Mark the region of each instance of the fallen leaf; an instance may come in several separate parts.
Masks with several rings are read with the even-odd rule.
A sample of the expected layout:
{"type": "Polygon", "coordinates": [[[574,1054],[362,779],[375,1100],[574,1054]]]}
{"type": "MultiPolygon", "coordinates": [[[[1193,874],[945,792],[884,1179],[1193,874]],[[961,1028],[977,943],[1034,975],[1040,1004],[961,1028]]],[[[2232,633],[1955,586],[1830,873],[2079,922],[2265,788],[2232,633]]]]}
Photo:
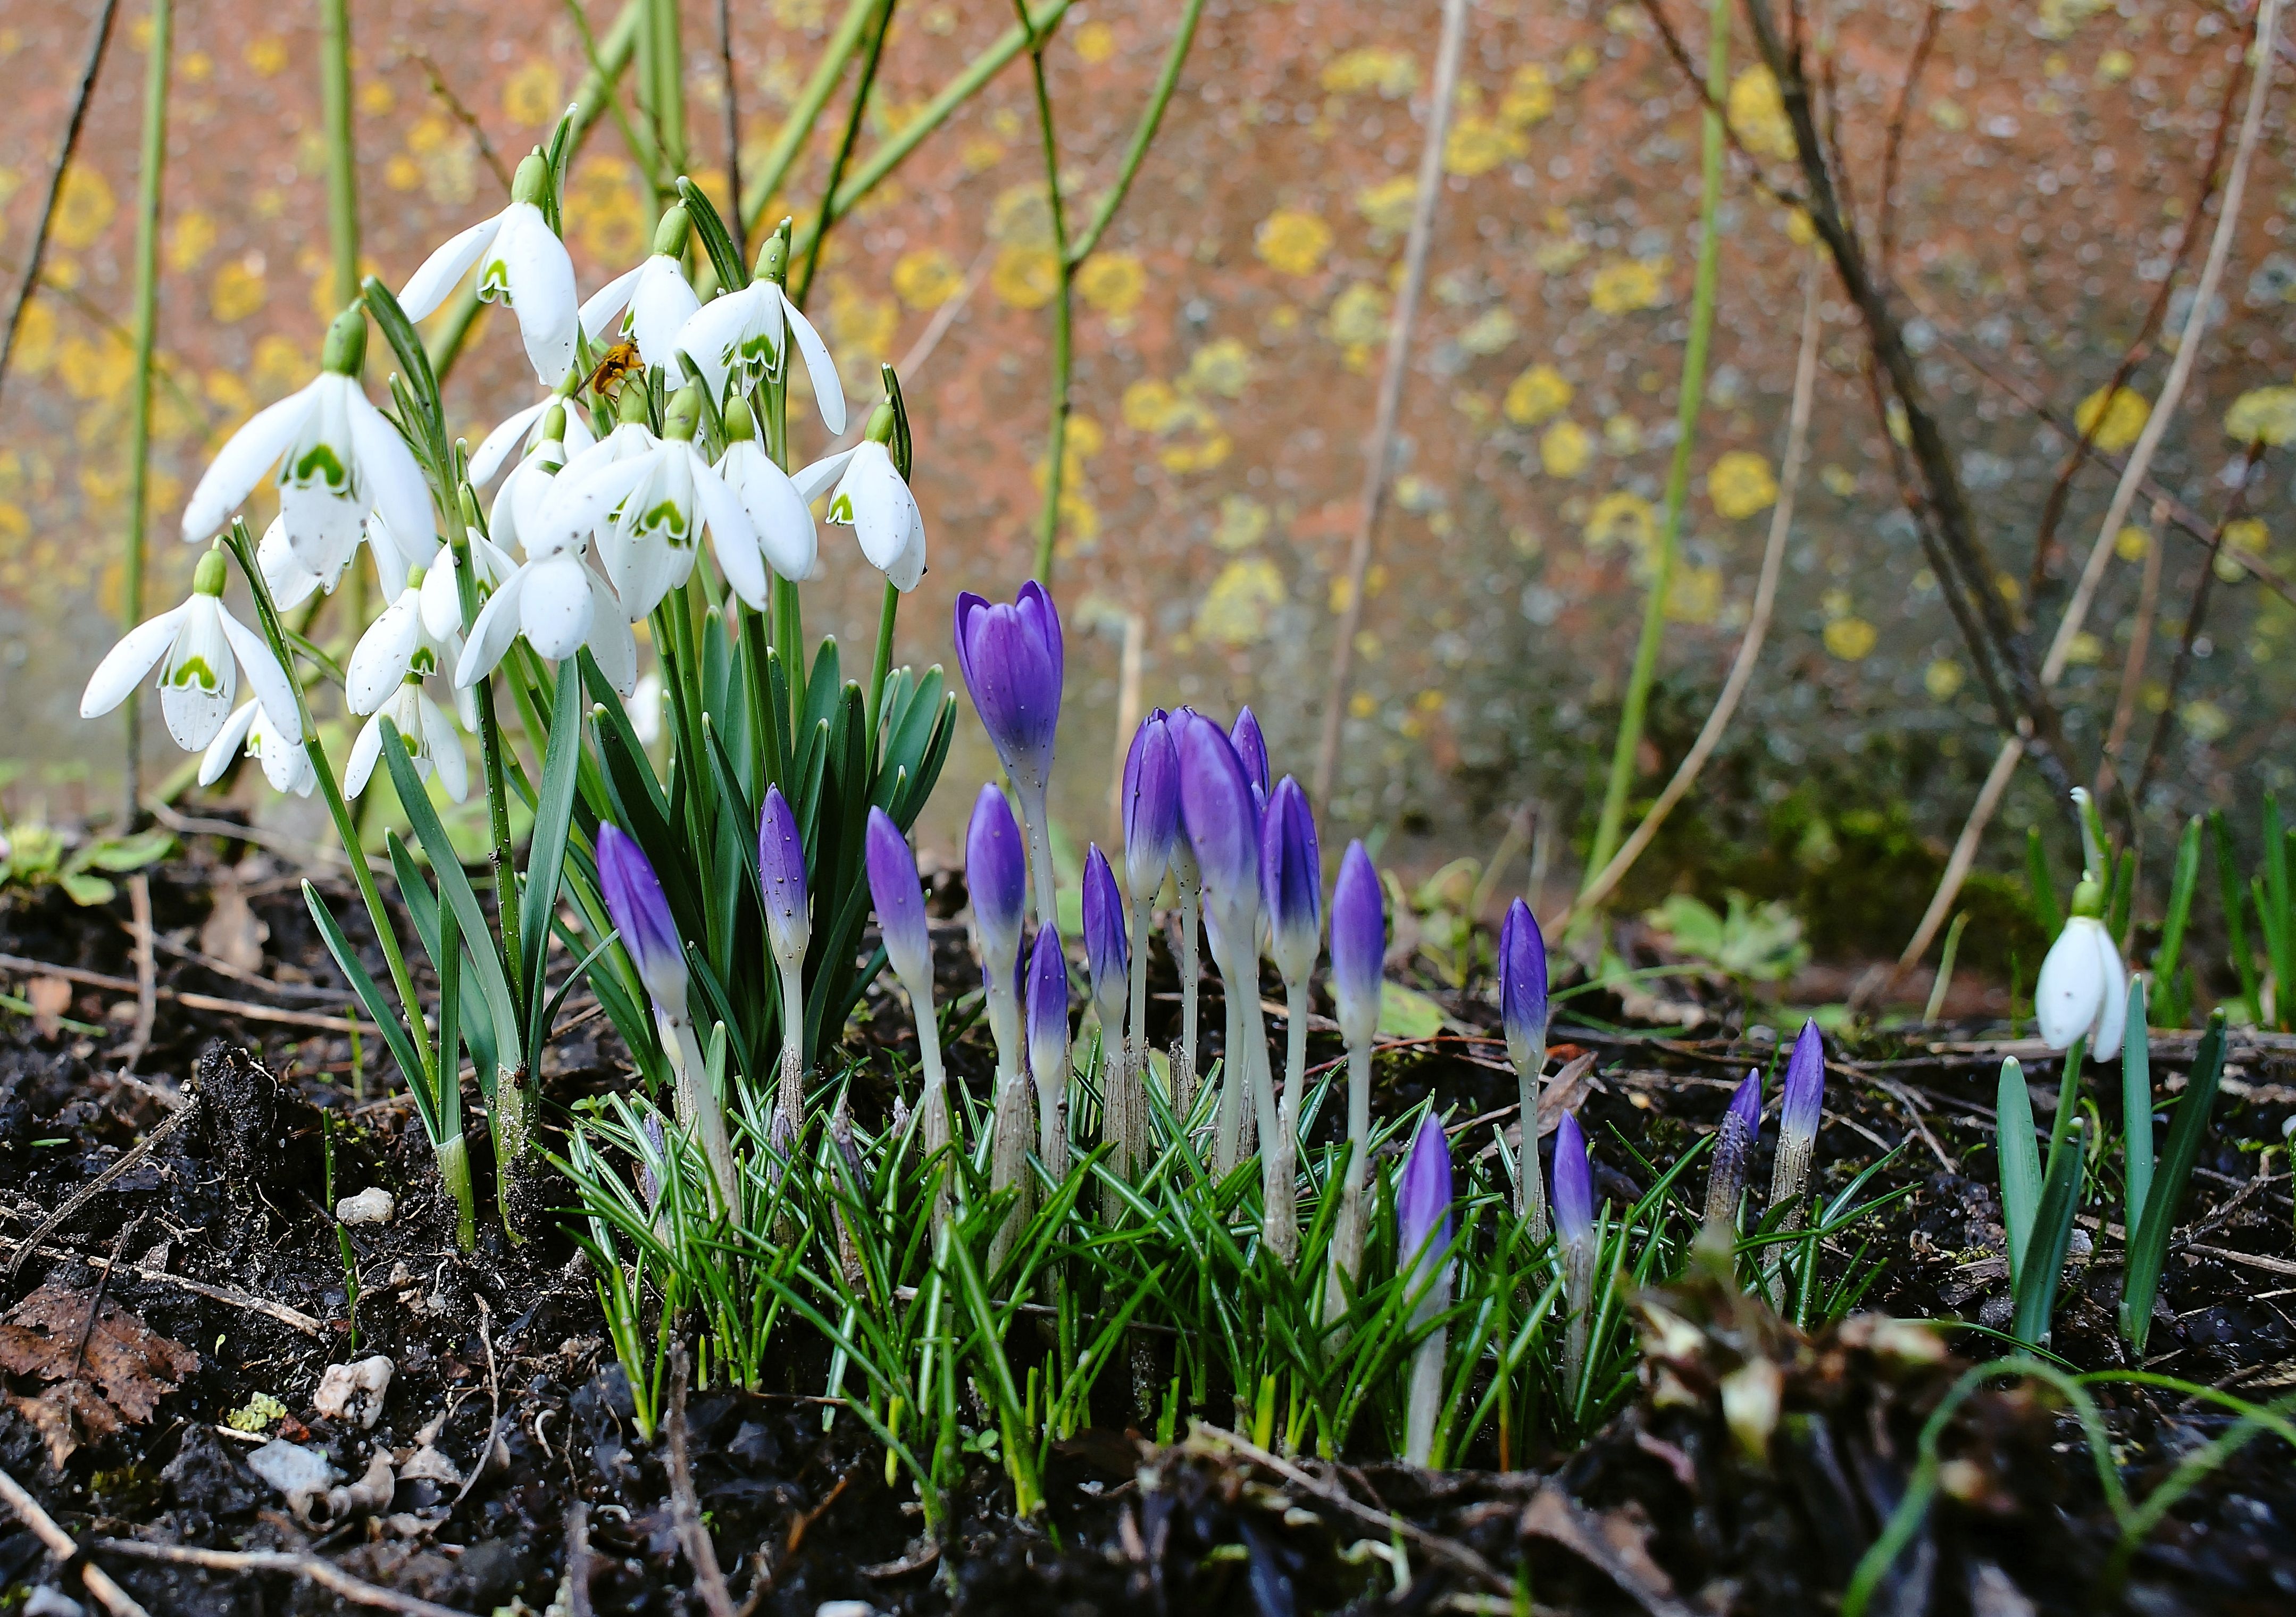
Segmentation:
{"type": "Polygon", "coordinates": [[[0,1321],[0,1372],[52,1384],[33,1393],[10,1396],[10,1403],[41,1432],[58,1468],[83,1441],[107,1436],[124,1424],[148,1421],[160,1400],[201,1364],[196,1352],[152,1330],[137,1314],[107,1297],[95,1311],[94,1329],[88,1327],[94,1296],[50,1283],[39,1288],[0,1321]]]}
{"type": "Polygon", "coordinates": [[[200,948],[204,952],[243,972],[257,972],[263,963],[263,945],[268,935],[268,928],[253,912],[235,876],[227,872],[218,876],[212,885],[212,908],[199,934],[200,948]]]}
{"type": "Polygon", "coordinates": [[[70,983],[62,977],[44,976],[32,978],[27,984],[25,997],[30,1007],[36,1030],[44,1038],[55,1038],[61,1031],[61,1019],[71,1008],[72,990],[70,983]]]}

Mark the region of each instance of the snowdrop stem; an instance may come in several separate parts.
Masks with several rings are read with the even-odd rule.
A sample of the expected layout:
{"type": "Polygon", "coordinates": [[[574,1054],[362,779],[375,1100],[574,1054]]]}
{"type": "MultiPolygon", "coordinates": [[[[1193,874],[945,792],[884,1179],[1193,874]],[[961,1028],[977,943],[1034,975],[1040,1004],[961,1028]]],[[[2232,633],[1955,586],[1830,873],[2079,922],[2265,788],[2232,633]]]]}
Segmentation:
{"type": "Polygon", "coordinates": [[[410,1036],[427,1082],[436,1086],[438,1068],[413,979],[367,860],[358,829],[327,757],[299,682],[293,675],[294,664],[283,628],[255,556],[255,542],[242,520],[234,519],[226,543],[251,590],[260,632],[297,693],[297,732],[310,762],[373,927],[385,956],[410,1036]]]}
{"type": "MultiPolygon", "coordinates": [[[[166,122],[170,72],[172,0],[157,0],[152,11],[139,178],[133,395],[127,524],[125,537],[122,629],[131,629],[144,618],[144,580],[150,495],[150,450],[152,420],[152,386],[156,340],[157,257],[161,184],[166,157],[166,122]]],[[[139,819],[139,693],[131,692],[123,705],[124,755],[122,829],[132,829],[139,819]]]]}
{"type": "Polygon", "coordinates": [[[900,597],[898,590],[888,580],[883,589],[865,718],[865,767],[873,772],[876,769],[883,693],[890,674],[894,633],[900,597]]]}
{"type": "MultiPolygon", "coordinates": [[[[502,739],[491,678],[480,680],[472,692],[479,722],[479,735],[493,849],[491,854],[497,902],[499,946],[512,994],[520,992],[519,963],[521,959],[518,875],[509,815],[502,739]]],[[[463,633],[468,636],[474,626],[480,605],[467,525],[455,524],[462,531],[452,543],[463,633]]],[[[463,504],[471,515],[476,515],[475,502],[466,484],[462,493],[463,504]]]]}
{"type": "Polygon", "coordinates": [[[2044,1174],[2054,1166],[2070,1132],[2072,1120],[2079,1113],[2079,1089],[2080,1074],[2087,1049],[2087,1036],[2077,1036],[2066,1050],[2059,1081],[2047,1158],[2044,1165],[2044,1174]]]}
{"type": "Polygon", "coordinates": [[[359,294],[359,228],[357,212],[356,152],[353,140],[352,84],[348,0],[323,0],[322,86],[326,138],[330,236],[334,284],[333,301],[338,306],[352,302],[359,294]]]}

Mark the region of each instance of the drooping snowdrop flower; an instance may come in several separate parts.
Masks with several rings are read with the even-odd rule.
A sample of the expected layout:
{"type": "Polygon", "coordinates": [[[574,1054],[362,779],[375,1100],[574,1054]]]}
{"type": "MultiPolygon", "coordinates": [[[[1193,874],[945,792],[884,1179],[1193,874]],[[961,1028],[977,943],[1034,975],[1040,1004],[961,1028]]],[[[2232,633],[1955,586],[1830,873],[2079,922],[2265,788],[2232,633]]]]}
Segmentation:
{"type": "Polygon", "coordinates": [[[2071,914],[2045,958],[2035,990],[2035,1010],[2044,1041],[2052,1049],[2065,1050],[2078,1039],[2086,1039],[2090,1058],[2102,1061],[2119,1054],[2127,1021],[2128,973],[2109,929],[2099,917],[2104,900],[2100,884],[2085,879],[2075,892],[2071,914]]]}
{"type": "Polygon", "coordinates": [[[288,542],[283,519],[276,516],[266,529],[257,547],[257,562],[275,608],[282,612],[292,609],[325,588],[325,580],[298,559],[288,542]]]}
{"type": "Polygon", "coordinates": [[[539,518],[540,535],[528,539],[529,547],[560,548],[594,530],[600,556],[628,621],[642,619],[692,574],[701,530],[708,527],[723,553],[750,558],[758,549],[755,529],[741,503],[693,442],[701,407],[699,396],[687,388],[672,399],[662,436],[657,438],[640,422],[627,422],[562,470],[539,518]]]}
{"type": "Polygon", "coordinates": [[[1052,923],[1054,911],[1054,887],[1046,800],[1057,729],[1064,669],[1064,645],[1057,610],[1043,586],[1032,579],[1021,585],[1014,602],[993,604],[972,592],[959,592],[954,614],[956,659],[977,714],[1014,788],[1029,835],[1029,862],[1037,887],[1036,906],[1040,925],[1052,923]]]}
{"type": "Polygon", "coordinates": [[[1705,1221],[1728,1233],[1734,1230],[1749,1159],[1759,1131],[1763,1092],[1759,1072],[1751,1072],[1737,1089],[1718,1130],[1706,1201],[1705,1221]]]}
{"type": "Polygon", "coordinates": [[[745,288],[724,292],[692,314],[678,331],[672,346],[702,369],[702,380],[714,398],[725,400],[731,391],[747,393],[762,380],[784,374],[788,340],[792,335],[804,361],[824,423],[832,434],[842,434],[846,421],[846,397],[833,359],[819,334],[779,284],[777,268],[787,242],[778,232],[768,238],[759,255],[758,274],[745,288]]]}
{"type": "MultiPolygon", "coordinates": [[[[1431,1108],[1423,1118],[1407,1156],[1397,1197],[1398,1242],[1414,1328],[1422,1328],[1449,1307],[1453,1286],[1452,1267],[1447,1257],[1452,1233],[1453,1184],[1447,1132],[1431,1108]]],[[[1424,1337],[1414,1352],[1406,1407],[1406,1464],[1422,1466],[1429,1465],[1442,1396],[1447,1330],[1439,1325],[1424,1337]]]]}
{"type": "Polygon", "coordinates": [[[366,397],[357,380],[364,360],[367,333],[364,309],[356,305],[337,316],[327,335],[320,375],[302,389],[256,412],[228,438],[197,485],[184,511],[181,530],[186,542],[203,542],[222,528],[266,472],[276,463],[283,535],[297,562],[330,592],[357,550],[370,511],[380,513],[404,551],[434,531],[428,491],[414,456],[394,426],[366,397]]]}
{"type": "Polygon", "coordinates": [[[396,726],[418,778],[427,781],[435,771],[449,797],[458,804],[467,799],[470,779],[461,734],[445,709],[426,691],[422,677],[410,672],[367,720],[354,742],[347,764],[343,786],[347,797],[362,795],[381,757],[382,723],[387,720],[396,726]]]}
{"type": "Polygon", "coordinates": [[[1337,1318],[1345,1309],[1347,1288],[1359,1282],[1365,1232],[1362,1206],[1370,1149],[1371,1047],[1376,1033],[1387,940],[1382,886],[1376,869],[1361,841],[1350,841],[1333,888],[1330,918],[1331,984],[1348,1053],[1348,1139],[1350,1147],[1343,1180],[1341,1209],[1332,1247],[1332,1275],[1327,1289],[1326,1318],[1337,1318]]]}
{"type": "Polygon", "coordinates": [[[193,593],[184,603],[135,627],[101,660],[85,689],[79,710],[83,718],[94,718],[113,710],[157,665],[162,715],[172,738],[187,751],[203,751],[215,738],[233,709],[239,670],[243,669],[252,693],[266,712],[300,715],[295,685],[259,635],[239,622],[220,600],[226,580],[226,560],[220,551],[210,550],[195,568],[193,593]]]}
{"type": "Polygon", "coordinates": [[[723,415],[727,445],[714,468],[750,518],[757,544],[744,547],[736,535],[717,535],[715,553],[728,584],[754,610],[766,610],[770,601],[770,583],[766,569],[794,582],[824,576],[816,527],[809,502],[789,475],[777,465],[757,439],[753,417],[746,403],[737,398],[729,403],[723,415]]]}
{"type": "MultiPolygon", "coordinates": [[[[888,959],[908,999],[918,1033],[923,1089],[919,1112],[923,1152],[929,1161],[951,1144],[950,1118],[936,1016],[931,942],[914,853],[891,818],[873,805],[868,820],[865,843],[865,870],[888,959]]],[[[945,1174],[936,1195],[936,1221],[946,1220],[950,1199],[945,1174]]]]}
{"type": "Polygon", "coordinates": [[[826,519],[831,524],[851,527],[865,559],[903,593],[914,590],[926,570],[926,535],[915,498],[892,460],[889,446],[895,420],[890,405],[881,402],[873,412],[864,442],[803,469],[792,478],[797,493],[808,506],[825,491],[832,491],[826,519]]]}
{"type": "Polygon", "coordinates": [[[539,381],[547,388],[561,381],[576,360],[578,318],[575,277],[569,254],[538,206],[549,184],[547,163],[537,150],[521,161],[513,178],[511,203],[499,213],[455,235],[433,252],[401,289],[398,298],[409,320],[420,321],[434,311],[476,266],[478,297],[509,306],[517,318],[525,349],[539,381]]]}
{"type": "Polygon", "coordinates": [[[206,788],[221,778],[242,751],[258,759],[271,787],[280,793],[308,796],[316,785],[316,775],[308,753],[291,728],[274,725],[259,701],[250,700],[234,710],[206,749],[198,775],[199,785],[206,788]]]}
{"type": "Polygon", "coordinates": [[[739,1177],[720,1104],[712,1087],[688,1010],[689,973],[682,943],[658,876],[637,842],[610,821],[600,825],[595,849],[601,896],[652,1004],[659,1038],[675,1076],[677,1115],[682,1126],[696,1131],[724,1212],[739,1209],[739,1177]]]}
{"type": "Polygon", "coordinates": [[[405,682],[421,682],[454,666],[461,652],[459,606],[455,603],[451,567],[427,573],[422,568],[410,569],[408,586],[389,605],[357,643],[346,668],[346,701],[350,713],[373,714],[405,682]],[[434,579],[445,579],[447,608],[442,612],[434,579]]]}
{"type": "Polygon", "coordinates": [[[611,281],[580,306],[580,322],[585,335],[595,343],[621,318],[621,332],[634,341],[645,365],[668,371],[674,380],[678,372],[672,368],[681,331],[701,306],[685,276],[682,258],[692,227],[685,204],[676,202],[663,213],[654,233],[652,254],[636,267],[611,281]]]}
{"type": "Polygon", "coordinates": [[[1547,1213],[1538,1158],[1538,1098],[1546,1053],[1548,1010],[1548,973],[1544,935],[1527,903],[1519,897],[1511,903],[1502,927],[1498,949],[1499,984],[1503,1025],[1510,1058],[1518,1073],[1521,1135],[1517,1185],[1517,1213],[1526,1221],[1532,1241],[1543,1240],[1547,1233],[1547,1213]]]}

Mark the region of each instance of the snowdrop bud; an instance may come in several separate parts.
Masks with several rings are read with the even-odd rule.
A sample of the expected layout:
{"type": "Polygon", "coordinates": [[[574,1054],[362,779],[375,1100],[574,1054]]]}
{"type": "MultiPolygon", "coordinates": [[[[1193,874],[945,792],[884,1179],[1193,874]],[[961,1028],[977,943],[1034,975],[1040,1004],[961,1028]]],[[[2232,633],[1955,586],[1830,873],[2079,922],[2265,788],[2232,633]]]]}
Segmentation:
{"type": "Polygon", "coordinates": [[[1095,844],[1089,849],[1082,879],[1082,914],[1083,934],[1095,1006],[1107,1035],[1105,1041],[1112,1046],[1128,1001],[1129,959],[1123,897],[1106,856],[1095,844]]]}
{"type": "Polygon", "coordinates": [[[1030,1068],[1040,1086],[1064,1084],[1069,1063],[1068,979],[1066,963],[1055,927],[1039,927],[1030,951],[1026,993],[1027,1039],[1030,1068]]]}
{"type": "Polygon", "coordinates": [[[759,837],[759,866],[770,945],[778,963],[790,970],[800,966],[809,941],[809,927],[805,852],[791,808],[777,786],[769,786],[761,815],[759,837]]]}
{"type": "Polygon", "coordinates": [[[1737,1089],[1718,1129],[1709,1182],[1705,1217],[1708,1222],[1734,1225],[1744,1183],[1748,1159],[1759,1131],[1761,1104],[1761,1080],[1759,1072],[1751,1072],[1737,1089]]]}
{"type": "Polygon", "coordinates": [[[1027,880],[1026,852],[1020,829],[1003,793],[993,784],[986,784],[977,798],[966,835],[966,878],[974,925],[987,972],[993,980],[1010,982],[1019,956],[1027,880]]]}
{"type": "Polygon", "coordinates": [[[684,203],[675,203],[663,212],[653,235],[652,250],[653,255],[678,257],[684,254],[691,232],[691,221],[684,203]]]}
{"type": "Polygon", "coordinates": [[[1331,912],[1332,986],[1343,1036],[1351,1049],[1369,1046],[1374,1035],[1380,1007],[1386,936],[1382,893],[1377,870],[1360,840],[1349,843],[1333,890],[1331,912]]]}
{"type": "Polygon", "coordinates": [[[1543,935],[1528,904],[1519,897],[1511,903],[1502,928],[1498,951],[1501,1009],[1510,1057],[1519,1072],[1536,1075],[1544,1066],[1549,1012],[1547,958],[1543,935]]]}
{"type": "Polygon", "coordinates": [[[1322,920],[1321,864],[1315,821],[1305,793],[1289,774],[1276,786],[1262,825],[1260,868],[1263,894],[1271,923],[1271,952],[1286,984],[1304,983],[1312,974],[1320,950],[1322,920]]]}
{"type": "Polygon", "coordinates": [[[2087,1038],[2091,1058],[2103,1061],[2118,1054],[2126,1027],[2128,975],[2112,935],[2099,917],[2104,904],[2102,885],[2085,879],[2075,890],[2071,914],[2045,959],[2035,988],[2035,1010],[2044,1041],[2054,1049],[2067,1049],[2078,1038],[2087,1038]]]}
{"type": "Polygon", "coordinates": [[[688,985],[688,969],[664,892],[653,868],[636,841],[610,821],[601,825],[597,841],[597,858],[602,897],[645,987],[657,1006],[675,1017],[685,1015],[688,985]]]}
{"type": "Polygon", "coordinates": [[[521,160],[512,179],[512,198],[513,202],[538,206],[548,190],[549,168],[547,161],[537,149],[521,160]]]}
{"type": "Polygon", "coordinates": [[[882,809],[872,806],[868,821],[864,863],[889,960],[922,1016],[930,1015],[932,988],[930,936],[914,853],[898,827],[882,809]]]}
{"type": "Polygon", "coordinates": [[[340,375],[357,376],[363,369],[367,340],[367,323],[363,305],[355,302],[335,316],[326,334],[322,356],[322,370],[340,375]]]}

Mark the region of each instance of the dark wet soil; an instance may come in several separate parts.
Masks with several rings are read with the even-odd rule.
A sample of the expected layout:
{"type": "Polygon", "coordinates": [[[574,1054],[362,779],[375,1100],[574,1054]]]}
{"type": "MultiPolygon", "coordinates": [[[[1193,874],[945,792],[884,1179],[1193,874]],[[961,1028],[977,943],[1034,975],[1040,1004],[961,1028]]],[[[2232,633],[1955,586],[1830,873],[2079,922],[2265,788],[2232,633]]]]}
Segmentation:
{"type": "MultiPolygon", "coordinates": [[[[5,1251],[165,1118],[194,1074],[235,1104],[176,1133],[54,1231],[0,1296],[0,1312],[45,1282],[103,1293],[200,1359],[148,1419],[81,1447],[58,1470],[35,1423],[0,1403],[0,1465],[79,1540],[316,1552],[365,1581],[462,1612],[703,1612],[678,1532],[664,1442],[642,1441],[583,1259],[562,1238],[512,1245],[482,1203],[479,1252],[459,1255],[419,1124],[390,1090],[383,1051],[322,1025],[345,1001],[291,878],[255,853],[235,868],[179,862],[152,876],[160,1000],[149,1045],[121,1076],[135,1031],[135,966],[125,913],[47,898],[0,910],[0,979],[14,995],[56,967],[78,975],[58,1026],[0,1015],[0,1237],[5,1251]],[[402,1461],[429,1442],[443,1461],[437,1480],[400,1481],[388,1504],[299,1521],[245,1464],[257,1444],[227,1425],[258,1392],[288,1410],[269,1432],[320,1447],[349,1481],[382,1449],[402,1461]],[[360,1284],[354,1354],[345,1274],[326,1208],[321,1111],[330,1114],[337,1197],[378,1185],[398,1197],[392,1222],[349,1228],[360,1284]],[[315,1410],[322,1370],[375,1352],[397,1367],[374,1427],[315,1410]],[[249,906],[215,925],[219,879],[249,906]]],[[[809,1397],[818,1368],[794,1360],[773,1393],[696,1392],[686,1411],[697,1498],[737,1610],[810,1616],[834,1599],[879,1611],[1833,1613],[1850,1572],[1910,1486],[1937,1493],[1869,1612],[2283,1613],[2296,1608],[2296,1452],[2267,1434],[2205,1473],[2120,1564],[2120,1528],[2064,1399],[2026,1384],[1981,1386],[1942,1420],[1925,1463],[1923,1433],[1964,1368],[1997,1345],[1975,1332],[1955,1338],[1969,1359],[1931,1363],[1862,1320],[1812,1342],[1693,1282],[1665,1303],[1683,1324],[1631,1407],[1583,1450],[1501,1473],[1488,1444],[1451,1474],[1308,1463],[1288,1477],[1207,1436],[1160,1451],[1111,1426],[1090,1428],[1056,1451],[1043,1517],[1018,1522],[1001,1469],[978,1466],[938,1551],[924,1542],[907,1482],[888,1486],[881,1445],[809,1397]],[[1725,1420],[1724,1386],[1755,1360],[1778,1368],[1779,1422],[1759,1453],[1725,1420]]],[[[1903,1143],[1875,1186],[1914,1188],[1859,1235],[1885,1263],[1866,1305],[1885,1313],[2006,1324],[1990,1144],[1992,1075],[2010,1049],[2045,1085],[2054,1065],[1996,1025],[1837,1041],[1820,1156],[1830,1187],[1903,1143]]],[[[2296,1388],[2296,1263],[2284,1124],[2296,1113],[2296,1038],[2239,1035],[2167,1276],[2146,1368],[2267,1403],[2296,1388]]],[[[1588,1115],[1666,1161],[1719,1118],[1730,1085],[1775,1050],[1764,1028],[1691,1041],[1565,1017],[1557,1035],[1598,1053],[1588,1115]]],[[[98,1560],[153,1613],[265,1613],[343,1610],[344,1597],[286,1575],[157,1564],[97,1550],[98,1560]]],[[[2095,1392],[2130,1495],[2140,1502],[2234,1420],[2178,1393],[2118,1384],[2095,1392]]],[[[1382,1058],[1377,1106],[1402,1108],[1431,1090],[1475,1113],[1504,1107],[1515,1090],[1500,1047],[1455,1032],[1382,1058]]],[[[2053,1345],[2077,1369],[2123,1367],[2114,1321],[2120,1236],[2112,1219],[2083,1232],[2053,1345]]],[[[555,1107],[628,1082],[619,1044],[578,995],[543,1076],[555,1107]]],[[[28,1532],[0,1516],[0,1612],[48,1582],[89,1598],[28,1532]]],[[[852,1049],[910,1042],[905,1009],[873,997],[850,1035],[852,1049]]],[[[1493,1029],[1488,998],[1423,984],[1462,1029],[1493,1029]]],[[[988,1064],[978,1028],[955,1045],[952,1071],[980,1084],[988,1064]]],[[[2178,1083],[2192,1041],[2163,1036],[2155,1070],[2178,1083]]],[[[939,943],[952,986],[972,977],[954,925],[939,943]]],[[[1700,992],[1721,1026],[1746,1020],[1719,989],[1700,992]]],[[[1569,1013],[1620,1019],[1622,1008],[1586,996],[1569,1013]]],[[[471,1127],[480,1186],[489,1182],[483,1119],[471,1127]]],[[[1632,1162],[1608,1164],[1612,1195],[1635,1189],[1632,1162]]],[[[1319,1029],[1311,1059],[1339,1053],[1319,1029]]]]}

